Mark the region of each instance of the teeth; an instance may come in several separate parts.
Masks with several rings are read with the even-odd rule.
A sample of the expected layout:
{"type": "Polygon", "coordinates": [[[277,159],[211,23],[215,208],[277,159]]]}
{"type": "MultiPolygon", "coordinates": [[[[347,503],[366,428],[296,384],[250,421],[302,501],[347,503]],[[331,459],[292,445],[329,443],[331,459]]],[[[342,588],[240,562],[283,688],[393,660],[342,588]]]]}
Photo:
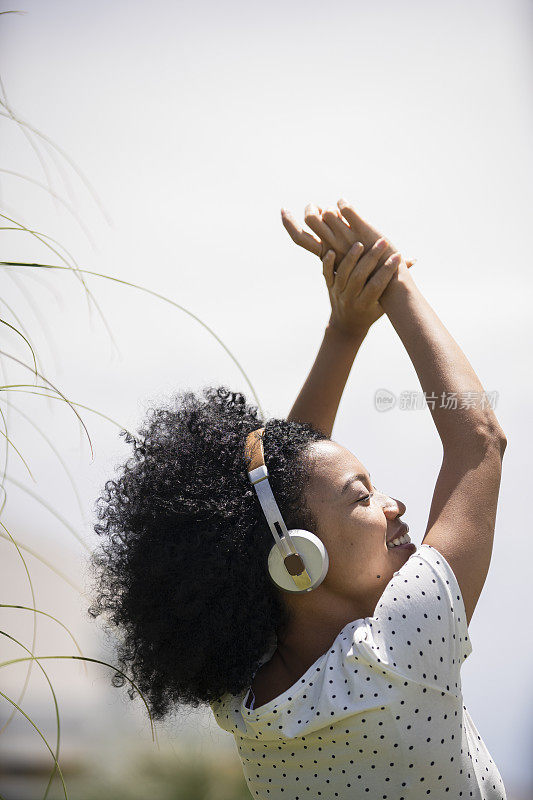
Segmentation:
{"type": "Polygon", "coordinates": [[[393,540],[389,542],[387,542],[387,545],[388,549],[392,549],[395,546],[397,546],[411,541],[409,535],[405,534],[400,537],[398,537],[393,540]]]}

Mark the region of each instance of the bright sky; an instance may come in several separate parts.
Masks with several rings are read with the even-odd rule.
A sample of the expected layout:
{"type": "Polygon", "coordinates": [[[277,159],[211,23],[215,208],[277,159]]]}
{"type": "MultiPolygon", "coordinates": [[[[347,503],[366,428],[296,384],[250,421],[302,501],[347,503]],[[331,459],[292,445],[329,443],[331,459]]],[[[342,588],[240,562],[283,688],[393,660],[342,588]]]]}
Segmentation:
{"type": "MultiPolygon", "coordinates": [[[[499,392],[496,413],[508,437],[491,569],[469,630],[474,650],[462,669],[464,702],[501,773],[511,798],[527,797],[531,788],[532,702],[531,679],[529,507],[530,411],[531,272],[530,213],[532,196],[531,5],[525,0],[430,3],[296,2],[216,2],[35,0],[10,5],[2,0],[0,10],[23,9],[26,13],[0,16],[0,75],[11,108],[61,148],[89,180],[104,209],[105,216],[73,168],[35,136],[58,203],[45,190],[48,178],[30,142],[13,122],[0,116],[1,168],[28,177],[0,174],[1,213],[60,242],[83,268],[142,285],[175,301],[206,323],[244,367],[267,416],[286,416],[313,362],[330,312],[319,260],[292,244],[281,224],[279,210],[284,205],[302,219],[306,202],[332,206],[343,195],[412,259],[415,280],[474,366],[486,390],[499,392]]],[[[17,324],[5,303],[18,315],[41,359],[45,376],[70,398],[136,431],[147,409],[177,391],[224,383],[256,401],[243,375],[219,342],[191,315],[133,288],[85,275],[121,352],[117,358],[102,319],[88,308],[78,281],[64,271],[34,272],[23,268],[4,274],[1,318],[17,324]]],[[[75,479],[85,513],[84,522],[66,473],[47,443],[15,409],[8,418],[9,434],[33,471],[36,485],[13,449],[9,454],[5,526],[21,541],[76,575],[83,549],[68,530],[23,490],[26,486],[50,504],[94,546],[92,504],[114,467],[129,453],[113,423],[78,407],[92,438],[94,459],[73,413],[55,401],[13,392],[8,398],[52,439],[75,479]]],[[[414,542],[422,541],[442,448],[428,410],[375,410],[372,397],[379,387],[396,393],[420,389],[415,371],[386,315],[375,325],[359,353],[342,400],[332,437],[360,457],[378,486],[404,501],[414,542]]],[[[54,574],[29,557],[42,607],[81,631],[89,656],[100,644],[95,630],[67,606],[84,602],[54,574]]],[[[49,668],[76,695],[94,693],[99,715],[113,709],[113,724],[124,716],[141,726],[142,714],[119,704],[116,690],[105,691],[108,674],[49,668]]],[[[2,260],[61,264],[58,255],[24,233],[2,231],[2,260]]],[[[1,543],[14,602],[32,604],[26,577],[13,546],[1,543]]],[[[34,673],[26,700],[54,713],[44,681],[34,673]]],[[[5,327],[2,349],[31,364],[27,344],[5,327]]],[[[33,626],[3,611],[2,625],[29,645],[33,626]]],[[[2,383],[31,383],[31,374],[4,357],[2,383]]],[[[16,700],[26,673],[11,667],[9,690],[16,700]]],[[[55,635],[41,620],[41,643],[55,635]]],[[[43,743],[17,723],[38,751],[43,743]]],[[[70,644],[59,636],[56,647],[70,653],[70,644]]],[[[219,732],[203,721],[213,742],[219,732]]]]}

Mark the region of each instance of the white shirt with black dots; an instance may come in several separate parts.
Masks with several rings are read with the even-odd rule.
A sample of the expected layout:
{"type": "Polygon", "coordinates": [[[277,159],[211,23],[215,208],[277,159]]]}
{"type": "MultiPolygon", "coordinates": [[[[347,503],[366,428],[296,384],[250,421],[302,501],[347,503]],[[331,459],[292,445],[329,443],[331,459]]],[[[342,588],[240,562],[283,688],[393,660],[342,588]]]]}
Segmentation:
{"type": "MultiPolygon", "coordinates": [[[[479,800],[507,800],[502,779],[462,700],[460,668],[472,651],[463,598],[452,568],[439,551],[423,543],[393,576],[379,600],[373,616],[351,622],[341,630],[330,649],[320,657],[293,686],[269,702],[252,710],[245,707],[249,689],[236,696],[228,693],[210,705],[218,725],[234,735],[248,788],[254,800],[305,800],[309,798],[391,800],[435,800],[465,798],[479,800]]],[[[275,649],[275,644],[260,662],[268,661],[275,649]]]]}

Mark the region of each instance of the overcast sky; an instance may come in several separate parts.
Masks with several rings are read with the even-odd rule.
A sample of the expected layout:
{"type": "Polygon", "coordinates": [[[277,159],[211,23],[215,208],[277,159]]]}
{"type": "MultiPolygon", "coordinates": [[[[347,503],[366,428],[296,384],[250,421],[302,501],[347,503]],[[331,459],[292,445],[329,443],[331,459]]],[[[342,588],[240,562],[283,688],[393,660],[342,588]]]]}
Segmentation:
{"type": "MultiPolygon", "coordinates": [[[[464,700],[510,792],[525,796],[532,783],[530,572],[531,303],[532,87],[531,4],[524,0],[445,2],[233,2],[27,0],[13,5],[1,0],[0,10],[21,9],[26,13],[0,15],[0,76],[11,109],[61,148],[71,164],[39,136],[28,137],[10,120],[0,116],[1,169],[0,182],[2,214],[58,241],[80,267],[139,284],[172,299],[207,324],[242,365],[257,395],[223,346],[190,314],[136,289],[93,276],[84,276],[119,347],[117,355],[101,316],[89,309],[80,281],[66,271],[3,270],[1,317],[16,326],[15,311],[39,356],[45,376],[69,398],[135,431],[149,408],[178,391],[223,383],[260,403],[266,416],[286,416],[315,358],[330,311],[320,261],[292,244],[280,222],[280,206],[290,208],[302,221],[305,204],[333,205],[343,195],[416,263],[411,274],[475,368],[486,391],[498,391],[496,414],[508,437],[491,568],[469,630],[474,650],[462,668],[464,700]]],[[[84,549],[64,525],[25,491],[26,487],[48,503],[94,547],[93,504],[103,484],[129,452],[111,421],[78,406],[91,437],[95,460],[75,415],[63,403],[13,391],[2,396],[11,439],[26,460],[36,483],[13,448],[9,452],[6,506],[1,519],[12,534],[82,582],[84,549]],[[77,485],[83,516],[66,472],[32,421],[53,441],[77,485]]],[[[411,362],[386,315],[371,330],[358,355],[341,402],[332,437],[358,455],[380,488],[405,502],[413,541],[421,543],[441,457],[441,444],[427,409],[376,411],[373,392],[421,390],[411,362]]],[[[98,631],[81,617],[85,598],[28,555],[40,607],[66,620],[79,635],[89,656],[102,646],[98,631]]],[[[112,711],[113,726],[134,719],[151,747],[141,710],[121,705],[106,673],[92,669],[89,680],[76,668],[48,667],[68,698],[94,695],[99,720],[112,711]]],[[[57,254],[27,234],[2,230],[2,260],[64,264],[57,254]]],[[[2,559],[9,571],[10,602],[32,605],[26,576],[14,546],[2,539],[2,559]]],[[[54,712],[45,682],[34,670],[25,708],[54,712]]],[[[1,625],[30,646],[33,624],[4,609],[1,625]]],[[[70,643],[39,620],[41,651],[72,652],[70,643]]],[[[1,349],[31,364],[28,346],[4,325],[1,349]]],[[[2,384],[32,383],[31,373],[4,356],[2,384]]],[[[25,679],[23,666],[6,669],[9,692],[16,699],[25,679]]],[[[204,716],[195,727],[219,742],[218,730],[204,716]]],[[[17,722],[16,730],[39,752],[43,742],[17,722]]],[[[79,715],[89,713],[80,699],[79,715]]]]}

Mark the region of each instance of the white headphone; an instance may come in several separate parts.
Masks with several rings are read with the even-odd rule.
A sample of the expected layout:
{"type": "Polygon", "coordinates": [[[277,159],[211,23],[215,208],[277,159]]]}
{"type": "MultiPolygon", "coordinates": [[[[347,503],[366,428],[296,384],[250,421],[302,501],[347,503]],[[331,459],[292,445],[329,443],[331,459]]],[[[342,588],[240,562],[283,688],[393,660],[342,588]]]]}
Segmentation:
{"type": "Polygon", "coordinates": [[[261,427],[249,433],[246,438],[245,455],[249,463],[247,469],[249,478],[255,489],[275,541],[268,557],[268,570],[270,577],[278,588],[295,593],[301,593],[311,591],[322,583],[328,571],[329,559],[326,548],[320,539],[312,532],[300,529],[288,530],[283,520],[268,479],[268,471],[265,463],[263,445],[263,435],[265,428],[261,427]]]}

